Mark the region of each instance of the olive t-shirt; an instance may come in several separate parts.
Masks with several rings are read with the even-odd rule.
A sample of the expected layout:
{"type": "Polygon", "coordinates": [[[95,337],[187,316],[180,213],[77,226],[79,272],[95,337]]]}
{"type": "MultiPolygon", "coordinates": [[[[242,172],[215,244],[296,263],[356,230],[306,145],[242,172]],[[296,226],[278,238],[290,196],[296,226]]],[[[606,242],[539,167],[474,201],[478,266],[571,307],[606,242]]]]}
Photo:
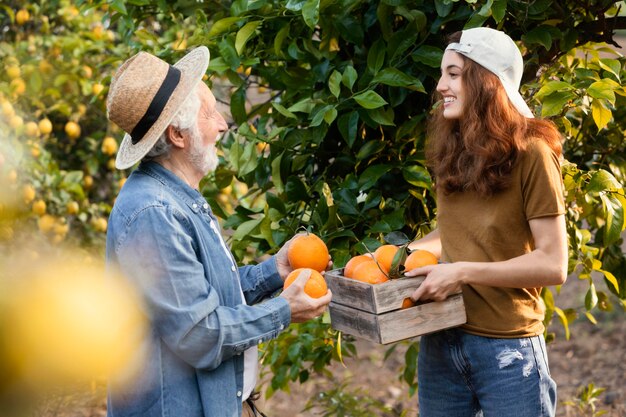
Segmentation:
{"type": "MultiPolygon", "coordinates": [[[[520,154],[512,171],[511,183],[508,188],[490,197],[481,196],[474,192],[439,193],[437,200],[437,215],[442,247],[442,262],[470,261],[481,262],[503,261],[528,253],[535,248],[528,221],[536,218],[559,215],[565,213],[562,180],[559,159],[544,141],[534,140],[520,154]]],[[[463,285],[462,291],[467,314],[467,323],[461,328],[470,333],[488,337],[513,338],[537,335],[544,331],[543,321],[545,307],[540,296],[541,288],[505,288],[476,285],[463,285]]]]}

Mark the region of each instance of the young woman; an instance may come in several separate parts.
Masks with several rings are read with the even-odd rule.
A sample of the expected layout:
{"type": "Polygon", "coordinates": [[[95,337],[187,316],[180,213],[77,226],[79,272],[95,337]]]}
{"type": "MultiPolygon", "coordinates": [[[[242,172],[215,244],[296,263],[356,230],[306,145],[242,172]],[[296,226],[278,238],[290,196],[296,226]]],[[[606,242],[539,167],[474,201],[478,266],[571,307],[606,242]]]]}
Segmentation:
{"type": "Polygon", "coordinates": [[[567,273],[567,241],[564,217],[565,210],[560,169],[561,136],[552,123],[535,119],[518,91],[523,69],[522,57],[515,43],[503,32],[485,28],[475,28],[453,34],[442,59],[441,76],[435,93],[439,103],[429,123],[427,158],[435,180],[437,195],[437,230],[411,244],[411,249],[427,249],[440,257],[440,264],[411,270],[407,276],[426,275],[425,282],[411,295],[414,300],[442,300],[453,293],[462,291],[467,314],[467,323],[459,328],[446,330],[422,337],[418,362],[419,408],[421,417],[507,416],[524,417],[555,416],[556,385],[550,376],[543,333],[544,306],[540,296],[542,287],[564,283],[567,273]]]}

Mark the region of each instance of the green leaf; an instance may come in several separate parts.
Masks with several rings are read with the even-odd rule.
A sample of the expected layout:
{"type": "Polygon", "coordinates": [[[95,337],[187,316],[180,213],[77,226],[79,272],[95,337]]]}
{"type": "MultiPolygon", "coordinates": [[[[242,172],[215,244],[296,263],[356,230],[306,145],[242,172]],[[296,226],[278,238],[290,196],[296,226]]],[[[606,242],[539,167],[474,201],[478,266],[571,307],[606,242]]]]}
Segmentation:
{"type": "Polygon", "coordinates": [[[282,194],[284,191],[284,187],[281,174],[281,163],[284,153],[281,154],[274,158],[271,163],[272,181],[276,190],[277,194],[282,194]]]}
{"type": "Polygon", "coordinates": [[[246,91],[242,86],[235,91],[231,96],[231,101],[230,105],[231,113],[236,124],[244,124],[247,120],[247,114],[245,109],[246,91]]]}
{"type": "Polygon", "coordinates": [[[217,36],[227,31],[234,24],[240,21],[242,19],[239,17],[228,17],[221,19],[214,23],[208,33],[208,38],[212,38],[217,36]]]}
{"type": "Polygon", "coordinates": [[[381,108],[368,110],[367,111],[368,116],[375,122],[381,125],[386,126],[395,126],[394,121],[394,112],[391,106],[386,109],[381,108]]]}
{"type": "Polygon", "coordinates": [[[562,81],[551,81],[546,83],[545,83],[535,95],[535,98],[541,100],[543,96],[547,96],[555,92],[560,91],[572,91],[576,88],[569,83],[562,81]]]}
{"type": "Polygon", "coordinates": [[[420,80],[414,77],[410,76],[395,68],[385,68],[376,75],[372,81],[374,83],[380,83],[397,87],[405,87],[415,91],[417,91],[425,93],[425,90],[420,80]]]}
{"type": "Polygon", "coordinates": [[[364,144],[358,152],[356,156],[358,160],[363,160],[374,154],[379,152],[385,148],[385,142],[380,140],[370,140],[364,144]]]}
{"type": "Polygon", "coordinates": [[[595,123],[599,131],[606,127],[612,118],[612,112],[607,108],[603,99],[596,99],[591,102],[592,112],[592,116],[595,123]]]}
{"type": "Polygon", "coordinates": [[[355,82],[358,77],[358,75],[355,69],[350,65],[348,65],[345,69],[342,78],[342,82],[348,89],[352,90],[352,88],[355,82]]]}
{"type": "Polygon", "coordinates": [[[598,169],[600,170],[590,172],[590,177],[589,182],[585,190],[587,192],[595,192],[597,193],[605,191],[615,191],[619,190],[623,187],[618,180],[609,172],[603,169],[598,169]]]}
{"type": "Polygon", "coordinates": [[[125,1],[123,0],[110,0],[109,5],[111,8],[113,10],[124,15],[128,14],[127,13],[127,10],[125,6],[125,1]]]}
{"type": "Polygon", "coordinates": [[[306,24],[313,30],[317,24],[319,20],[319,14],[320,0],[307,0],[304,4],[302,8],[302,15],[306,24]]]}
{"type": "Polygon", "coordinates": [[[272,107],[273,107],[281,114],[286,117],[290,118],[297,119],[297,116],[293,113],[280,104],[276,102],[272,102],[272,107]]]}
{"type": "Polygon", "coordinates": [[[339,117],[337,124],[340,132],[343,138],[346,142],[350,148],[351,148],[356,138],[358,125],[359,116],[356,111],[352,111],[339,117]]]}
{"type": "Polygon", "coordinates": [[[615,102],[615,95],[612,84],[608,83],[602,80],[592,83],[587,89],[587,94],[591,97],[595,99],[605,99],[614,104],[615,102]]]}
{"type": "Polygon", "coordinates": [[[542,45],[546,50],[550,50],[552,46],[552,37],[551,30],[546,26],[539,26],[522,35],[522,39],[527,45],[536,44],[542,45]]]}
{"type": "Polygon", "coordinates": [[[494,19],[498,24],[504,19],[506,12],[507,4],[507,0],[495,0],[492,7],[491,8],[492,15],[494,19]]]}
{"type": "Polygon", "coordinates": [[[621,64],[619,60],[606,58],[603,58],[598,61],[601,68],[609,72],[615,76],[617,80],[621,79],[620,75],[621,71],[621,64]]]}
{"type": "Polygon", "coordinates": [[[590,283],[590,286],[586,294],[585,299],[585,307],[588,311],[591,310],[597,305],[598,299],[595,288],[595,285],[592,283],[590,283]]]}
{"type": "Polygon", "coordinates": [[[262,218],[258,219],[255,219],[247,221],[239,225],[235,231],[232,237],[234,241],[241,241],[245,239],[249,235],[253,233],[254,229],[258,227],[262,221],[262,218]]]}
{"type": "Polygon", "coordinates": [[[432,181],[427,169],[420,165],[412,165],[403,167],[402,172],[404,179],[409,183],[414,186],[421,188],[430,189],[432,184],[432,181]]]}
{"type": "Polygon", "coordinates": [[[333,95],[337,98],[338,98],[341,90],[341,86],[342,74],[336,70],[335,71],[334,69],[329,78],[328,86],[329,84],[329,89],[333,95]]]}
{"type": "Polygon", "coordinates": [[[556,92],[551,94],[543,100],[542,105],[542,109],[541,113],[542,117],[549,117],[561,114],[564,110],[568,108],[570,101],[575,98],[574,94],[568,91],[562,92],[556,92]]]}
{"type": "Polygon", "coordinates": [[[235,49],[240,56],[243,50],[243,49],[250,38],[254,35],[256,30],[263,21],[252,21],[245,24],[237,33],[235,43],[235,49]]]}
{"type": "Polygon", "coordinates": [[[618,199],[609,194],[603,193],[600,196],[605,213],[605,219],[603,238],[603,244],[607,246],[616,242],[621,239],[621,233],[624,227],[624,208],[618,199]]]}
{"type": "Polygon", "coordinates": [[[411,57],[413,61],[418,62],[433,68],[439,68],[443,56],[443,52],[440,48],[428,45],[421,45],[416,51],[412,53],[411,57]]]}
{"type": "Polygon", "coordinates": [[[289,23],[287,23],[279,30],[274,39],[274,53],[280,57],[284,57],[284,54],[282,52],[282,46],[287,36],[288,36],[290,27],[289,23]]]}
{"type": "Polygon", "coordinates": [[[360,175],[359,180],[359,189],[365,191],[369,189],[375,185],[379,178],[389,171],[393,167],[390,165],[374,165],[369,167],[360,175]]]}
{"type": "Polygon", "coordinates": [[[356,102],[363,107],[367,109],[374,109],[382,106],[388,103],[378,94],[372,90],[368,90],[353,97],[356,102]]]}
{"type": "Polygon", "coordinates": [[[383,66],[385,58],[385,51],[386,47],[385,42],[381,39],[377,39],[373,44],[368,52],[367,60],[367,64],[368,68],[373,74],[377,74],[380,69],[383,66]]]}

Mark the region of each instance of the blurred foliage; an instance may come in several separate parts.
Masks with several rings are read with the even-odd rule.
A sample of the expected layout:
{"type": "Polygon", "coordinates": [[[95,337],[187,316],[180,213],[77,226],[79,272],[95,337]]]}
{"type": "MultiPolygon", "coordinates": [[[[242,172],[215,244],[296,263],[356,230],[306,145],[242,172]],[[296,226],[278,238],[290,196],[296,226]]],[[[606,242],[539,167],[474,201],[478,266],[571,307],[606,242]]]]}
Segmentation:
{"type": "MultiPolygon", "coordinates": [[[[583,306],[557,306],[555,294],[560,288],[545,288],[546,325],[556,316],[566,328],[581,313],[594,322],[594,311],[626,307],[626,259],[621,249],[625,201],[623,184],[626,178],[624,59],[616,48],[615,30],[626,28],[620,2],[605,0],[581,2],[548,0],[525,2],[498,0],[270,0],[200,1],[88,0],[76,1],[42,1],[30,3],[7,1],[0,6],[1,121],[8,146],[0,151],[0,175],[7,179],[10,194],[23,196],[19,211],[20,230],[38,229],[52,243],[70,240],[97,250],[102,248],[107,216],[127,172],[116,172],[111,164],[123,133],[106,121],[104,100],[112,74],[119,63],[140,49],[150,51],[173,63],[194,45],[207,45],[212,53],[207,79],[220,101],[227,105],[237,128],[221,140],[222,165],[200,185],[216,214],[222,219],[236,257],[244,263],[275,251],[304,224],[325,240],[338,268],[354,254],[376,249],[388,232],[401,232],[416,238],[435,228],[436,207],[430,175],[424,164],[425,123],[430,109],[446,35],[460,29],[483,25],[503,29],[518,41],[526,62],[522,91],[536,114],[554,120],[564,135],[565,177],[571,273],[589,283],[583,306]]],[[[323,319],[291,328],[265,347],[263,361],[271,371],[270,391],[289,388],[289,382],[307,380],[310,363],[319,371],[342,354],[351,354],[349,338],[337,336],[323,319]],[[332,348],[322,340],[335,340],[332,348]]],[[[415,391],[414,346],[407,350],[407,369],[401,377],[415,391]]],[[[0,238],[13,243],[21,234],[13,224],[0,224],[0,238]]]]}

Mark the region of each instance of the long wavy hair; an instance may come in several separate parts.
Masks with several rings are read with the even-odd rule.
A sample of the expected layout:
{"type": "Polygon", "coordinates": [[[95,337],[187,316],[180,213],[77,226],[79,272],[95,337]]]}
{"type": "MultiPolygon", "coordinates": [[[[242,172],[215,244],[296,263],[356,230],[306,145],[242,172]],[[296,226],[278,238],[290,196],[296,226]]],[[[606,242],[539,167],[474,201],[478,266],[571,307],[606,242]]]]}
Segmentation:
{"type": "MultiPolygon", "coordinates": [[[[510,101],[498,77],[480,65],[461,55],[464,61],[462,73],[462,81],[465,94],[465,101],[461,119],[444,119],[443,114],[443,105],[438,105],[429,119],[427,133],[426,159],[433,174],[438,192],[450,193],[468,191],[474,191],[483,196],[493,195],[509,186],[511,173],[519,154],[523,151],[530,140],[544,140],[554,151],[557,155],[561,154],[561,136],[555,125],[551,121],[526,118],[517,111],[510,101]]],[[[460,42],[461,32],[456,32],[449,36],[448,42],[460,42]]],[[[439,103],[442,99],[441,94],[435,91],[433,99],[439,103]]]]}

